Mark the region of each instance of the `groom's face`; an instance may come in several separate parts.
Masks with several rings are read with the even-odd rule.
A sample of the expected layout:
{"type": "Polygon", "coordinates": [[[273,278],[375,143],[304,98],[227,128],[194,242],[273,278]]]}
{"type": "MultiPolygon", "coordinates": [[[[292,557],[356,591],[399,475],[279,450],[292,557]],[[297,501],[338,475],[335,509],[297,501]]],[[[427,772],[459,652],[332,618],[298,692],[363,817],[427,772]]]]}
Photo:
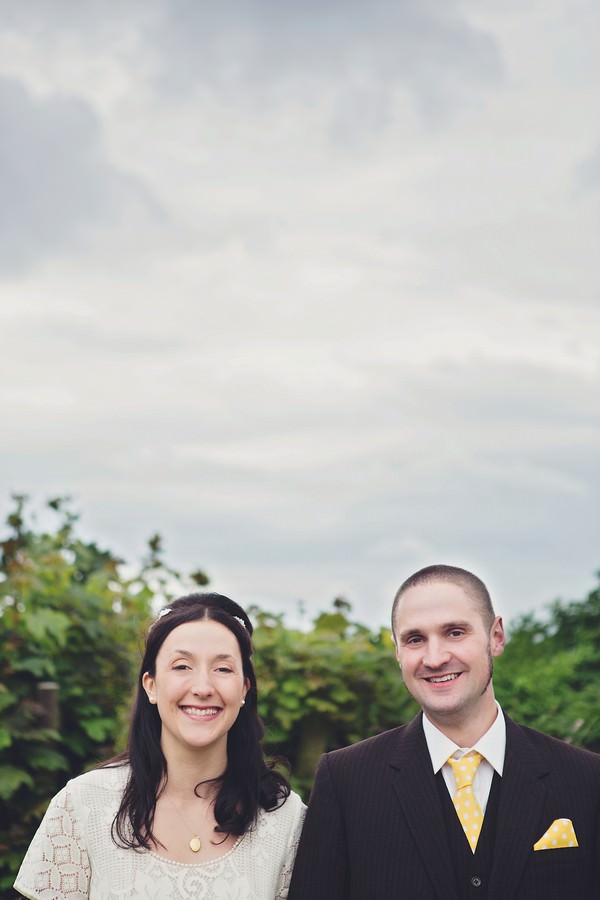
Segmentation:
{"type": "Polygon", "coordinates": [[[408,588],[401,596],[397,606],[394,624],[397,657],[407,689],[420,704],[430,720],[444,731],[444,725],[454,726],[486,717],[494,701],[491,677],[493,658],[501,654],[504,646],[504,634],[501,619],[496,618],[488,630],[478,604],[461,585],[445,580],[433,580],[408,588]]]}

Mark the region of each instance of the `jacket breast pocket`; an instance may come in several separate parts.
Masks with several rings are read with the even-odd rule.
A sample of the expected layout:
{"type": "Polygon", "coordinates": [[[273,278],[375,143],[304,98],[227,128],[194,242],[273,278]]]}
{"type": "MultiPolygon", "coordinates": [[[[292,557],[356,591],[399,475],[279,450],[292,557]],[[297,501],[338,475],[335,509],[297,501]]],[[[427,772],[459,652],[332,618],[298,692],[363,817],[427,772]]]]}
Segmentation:
{"type": "Polygon", "coordinates": [[[558,865],[569,865],[572,863],[581,863],[586,857],[585,849],[580,846],[576,847],[567,847],[552,849],[532,851],[532,864],[536,867],[550,867],[558,865]]]}

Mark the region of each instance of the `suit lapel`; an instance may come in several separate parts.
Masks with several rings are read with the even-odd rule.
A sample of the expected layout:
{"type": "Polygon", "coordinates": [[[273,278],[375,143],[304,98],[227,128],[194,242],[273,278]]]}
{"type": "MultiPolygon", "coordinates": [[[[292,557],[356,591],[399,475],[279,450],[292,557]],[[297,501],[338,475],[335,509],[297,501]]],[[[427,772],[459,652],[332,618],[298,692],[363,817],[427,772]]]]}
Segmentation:
{"type": "Polygon", "coordinates": [[[489,900],[502,900],[515,895],[526,865],[531,858],[533,845],[537,839],[546,793],[544,778],[549,769],[542,764],[517,725],[506,716],[506,749],[499,804],[492,872],[490,876],[489,900]]]}
{"type": "Polygon", "coordinates": [[[390,762],[393,786],[426,871],[440,900],[458,900],[458,893],[455,882],[453,863],[450,854],[438,791],[422,726],[420,714],[405,729],[398,747],[390,762]]]}

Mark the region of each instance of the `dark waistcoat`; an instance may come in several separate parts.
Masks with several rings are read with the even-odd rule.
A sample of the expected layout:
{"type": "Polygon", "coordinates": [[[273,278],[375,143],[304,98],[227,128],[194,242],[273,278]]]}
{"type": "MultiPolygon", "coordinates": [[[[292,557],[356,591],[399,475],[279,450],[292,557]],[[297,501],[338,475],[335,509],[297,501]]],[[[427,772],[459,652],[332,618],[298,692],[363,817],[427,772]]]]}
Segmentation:
{"type": "Polygon", "coordinates": [[[445,822],[449,848],[453,862],[455,878],[461,900],[485,900],[488,895],[489,878],[491,873],[496,835],[497,815],[501,782],[500,777],[495,771],[475,854],[472,852],[440,770],[436,777],[445,822]]]}

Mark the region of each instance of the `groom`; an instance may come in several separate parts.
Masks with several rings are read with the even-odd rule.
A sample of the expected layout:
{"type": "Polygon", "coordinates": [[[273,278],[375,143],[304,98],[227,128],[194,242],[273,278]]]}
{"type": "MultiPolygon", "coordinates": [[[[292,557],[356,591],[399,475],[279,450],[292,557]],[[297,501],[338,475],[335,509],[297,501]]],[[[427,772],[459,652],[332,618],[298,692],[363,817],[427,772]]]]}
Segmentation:
{"type": "Polygon", "coordinates": [[[457,567],[438,565],[420,570],[403,582],[396,595],[391,613],[396,655],[406,687],[423,709],[412,722],[346,748],[323,755],[319,763],[289,892],[289,900],[512,900],[595,900],[600,897],[600,757],[512,722],[495,700],[492,678],[493,661],[504,649],[505,637],[501,618],[495,615],[487,588],[477,576],[457,567]]]}

